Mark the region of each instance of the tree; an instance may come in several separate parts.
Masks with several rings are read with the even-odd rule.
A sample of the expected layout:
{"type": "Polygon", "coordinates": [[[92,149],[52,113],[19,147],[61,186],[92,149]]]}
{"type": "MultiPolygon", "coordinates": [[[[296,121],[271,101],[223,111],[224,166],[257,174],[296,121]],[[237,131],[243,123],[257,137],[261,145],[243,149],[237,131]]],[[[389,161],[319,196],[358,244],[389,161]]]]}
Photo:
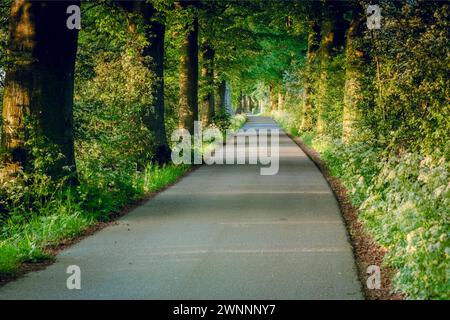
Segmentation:
{"type": "Polygon", "coordinates": [[[340,54],[344,46],[345,31],[348,27],[344,17],[347,7],[345,3],[332,1],[326,1],[322,11],[321,32],[321,40],[317,58],[318,77],[316,95],[314,101],[316,105],[317,117],[316,130],[318,134],[328,134],[327,120],[326,118],[329,113],[333,112],[334,104],[340,104],[337,100],[341,100],[342,96],[339,94],[343,89],[342,81],[340,81],[341,75],[338,68],[333,68],[335,63],[334,61],[337,55],[340,54]]]}
{"type": "Polygon", "coordinates": [[[304,93],[303,104],[303,116],[301,125],[300,129],[303,131],[310,131],[313,129],[315,121],[314,112],[315,114],[313,97],[314,93],[314,84],[315,84],[313,76],[314,73],[313,68],[319,48],[320,40],[320,22],[313,18],[309,21],[307,58],[305,73],[304,93]]]}
{"type": "Polygon", "coordinates": [[[198,5],[198,1],[179,1],[177,4],[180,9],[188,11],[191,15],[186,23],[185,28],[187,31],[184,37],[182,44],[180,60],[180,90],[179,113],[179,127],[186,129],[192,134],[194,131],[194,121],[198,120],[198,62],[198,32],[199,26],[197,9],[198,5]]]}
{"type": "Polygon", "coordinates": [[[342,137],[344,142],[351,141],[355,133],[355,126],[358,119],[358,106],[363,99],[361,87],[361,79],[363,75],[363,70],[365,63],[365,54],[362,50],[360,41],[358,40],[361,38],[365,19],[362,8],[358,4],[352,11],[352,18],[346,34],[346,47],[345,52],[347,65],[346,66],[344,97],[343,126],[343,132],[342,137]]]}
{"type": "Polygon", "coordinates": [[[214,50],[207,41],[202,47],[202,70],[201,70],[203,90],[201,110],[203,125],[207,126],[212,123],[215,112],[214,80],[214,50]]]}
{"type": "Polygon", "coordinates": [[[165,116],[164,85],[164,45],[165,35],[164,12],[158,12],[150,2],[137,1],[127,2],[119,1],[118,4],[125,9],[141,18],[144,25],[144,32],[147,44],[143,49],[142,55],[149,60],[147,64],[148,68],[155,74],[156,78],[152,86],[153,106],[148,106],[144,118],[145,123],[149,130],[154,134],[155,142],[155,161],[162,165],[170,161],[171,152],[167,141],[165,124],[164,120],[165,116]]]}
{"type": "Polygon", "coordinates": [[[80,6],[80,1],[75,0],[67,1],[46,1],[14,0],[11,5],[10,18],[8,55],[10,62],[6,74],[3,104],[2,146],[10,155],[8,162],[16,163],[26,170],[31,170],[35,149],[32,145],[37,143],[55,146],[60,154],[46,169],[49,174],[56,177],[63,176],[75,171],[73,127],[73,111],[74,71],[77,47],[78,29],[68,29],[66,23],[69,16],[66,12],[67,8],[72,5],[80,6]]]}

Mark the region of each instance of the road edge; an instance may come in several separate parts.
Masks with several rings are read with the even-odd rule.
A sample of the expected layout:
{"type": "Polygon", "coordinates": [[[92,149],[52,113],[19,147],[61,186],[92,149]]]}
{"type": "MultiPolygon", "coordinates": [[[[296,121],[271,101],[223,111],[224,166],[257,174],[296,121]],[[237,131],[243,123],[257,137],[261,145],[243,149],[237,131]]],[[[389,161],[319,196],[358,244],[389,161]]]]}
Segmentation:
{"type": "Polygon", "coordinates": [[[307,156],[313,162],[323,175],[334,195],[338,203],[341,215],[345,224],[355,260],[358,277],[361,283],[361,290],[365,298],[369,300],[402,300],[405,298],[402,294],[391,292],[392,286],[392,278],[394,274],[394,270],[383,265],[383,260],[386,253],[386,250],[376,243],[372,236],[366,232],[363,225],[358,218],[358,209],[352,205],[346,188],[338,178],[332,176],[327,165],[318,152],[304,143],[300,137],[294,136],[288,132],[284,132],[307,156]],[[369,265],[376,265],[380,267],[381,273],[381,289],[369,289],[366,284],[368,275],[366,271],[369,265]]]}
{"type": "Polygon", "coordinates": [[[54,263],[58,254],[68,248],[80,242],[86,238],[111,225],[116,224],[119,219],[125,216],[143,204],[151,200],[158,195],[179,182],[185,177],[201,167],[203,165],[192,165],[174,181],[166,185],[156,192],[151,192],[131,201],[123,206],[119,211],[110,213],[107,221],[96,221],[90,226],[78,235],[70,238],[64,239],[56,245],[51,245],[44,249],[45,253],[49,255],[49,258],[34,262],[23,262],[18,271],[10,274],[0,274],[0,289],[4,286],[24,276],[30,272],[43,270],[54,263]]]}

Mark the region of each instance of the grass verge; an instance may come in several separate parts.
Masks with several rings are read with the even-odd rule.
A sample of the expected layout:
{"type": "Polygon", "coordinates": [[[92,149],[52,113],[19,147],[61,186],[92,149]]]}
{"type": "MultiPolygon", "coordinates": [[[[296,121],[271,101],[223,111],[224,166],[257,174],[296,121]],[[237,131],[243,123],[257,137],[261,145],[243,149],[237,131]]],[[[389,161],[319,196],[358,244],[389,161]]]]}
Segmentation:
{"type": "Polygon", "coordinates": [[[151,164],[141,172],[136,172],[134,176],[123,189],[114,189],[110,188],[102,190],[83,183],[75,189],[66,189],[58,192],[37,209],[31,214],[25,213],[19,208],[9,214],[8,218],[4,220],[1,226],[0,243],[0,278],[4,282],[13,278],[24,271],[30,269],[30,263],[48,263],[60,247],[72,243],[81,236],[90,234],[124,213],[130,206],[150,197],[155,193],[174,183],[193,167],[185,165],[168,165],[161,167],[151,164]],[[124,195],[128,196],[127,200],[124,195]],[[95,202],[91,199],[95,198],[95,202]]]}

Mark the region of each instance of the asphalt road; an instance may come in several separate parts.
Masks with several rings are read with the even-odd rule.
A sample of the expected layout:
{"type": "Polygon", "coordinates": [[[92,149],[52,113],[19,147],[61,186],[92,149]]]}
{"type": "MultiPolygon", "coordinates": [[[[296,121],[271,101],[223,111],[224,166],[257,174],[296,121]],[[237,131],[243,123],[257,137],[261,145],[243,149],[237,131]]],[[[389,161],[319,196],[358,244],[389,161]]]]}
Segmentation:
{"type": "MultiPolygon", "coordinates": [[[[169,188],[108,227],[85,239],[59,254],[55,263],[43,270],[30,273],[0,288],[0,299],[362,299],[361,285],[358,280],[352,251],[336,200],[321,173],[294,142],[281,132],[280,137],[280,167],[277,175],[260,176],[260,165],[204,165],[185,177],[177,184],[169,188]],[[69,276],[66,272],[69,265],[78,265],[81,271],[81,289],[67,290],[66,281],[69,276]]],[[[268,118],[251,117],[245,128],[277,128],[276,124],[268,118]]]]}

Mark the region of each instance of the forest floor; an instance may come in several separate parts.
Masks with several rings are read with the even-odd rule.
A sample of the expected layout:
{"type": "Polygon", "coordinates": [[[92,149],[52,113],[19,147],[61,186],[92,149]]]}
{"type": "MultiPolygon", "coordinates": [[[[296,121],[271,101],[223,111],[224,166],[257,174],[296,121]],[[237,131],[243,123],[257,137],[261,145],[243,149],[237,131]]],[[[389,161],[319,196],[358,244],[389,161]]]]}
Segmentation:
{"type": "MultiPolygon", "coordinates": [[[[42,270],[32,272],[0,288],[0,299],[133,299],[137,298],[148,299],[362,299],[363,295],[349,238],[333,192],[317,167],[289,137],[280,132],[280,168],[276,175],[260,175],[260,165],[204,165],[107,227],[60,252],[56,257],[55,263],[42,270]],[[81,271],[81,290],[69,290],[66,285],[69,275],[65,271],[72,265],[79,266],[81,271]]],[[[263,129],[278,128],[270,118],[251,116],[245,128],[263,129]]]]}

